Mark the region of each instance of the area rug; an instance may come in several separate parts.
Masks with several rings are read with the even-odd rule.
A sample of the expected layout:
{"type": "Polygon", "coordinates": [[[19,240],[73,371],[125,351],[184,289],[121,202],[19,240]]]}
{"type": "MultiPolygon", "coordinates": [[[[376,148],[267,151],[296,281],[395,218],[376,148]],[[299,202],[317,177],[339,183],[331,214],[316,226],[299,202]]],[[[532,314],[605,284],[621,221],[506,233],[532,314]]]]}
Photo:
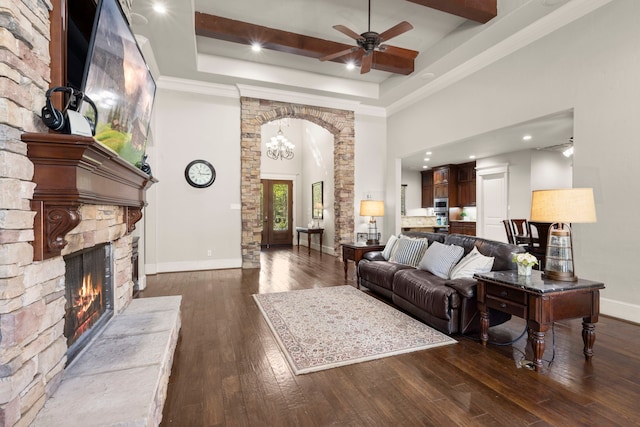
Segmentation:
{"type": "Polygon", "coordinates": [[[283,351],[294,373],[298,375],[435,347],[455,343],[454,339],[433,329],[390,306],[350,286],[336,286],[277,293],[257,294],[253,296],[283,351]]]}

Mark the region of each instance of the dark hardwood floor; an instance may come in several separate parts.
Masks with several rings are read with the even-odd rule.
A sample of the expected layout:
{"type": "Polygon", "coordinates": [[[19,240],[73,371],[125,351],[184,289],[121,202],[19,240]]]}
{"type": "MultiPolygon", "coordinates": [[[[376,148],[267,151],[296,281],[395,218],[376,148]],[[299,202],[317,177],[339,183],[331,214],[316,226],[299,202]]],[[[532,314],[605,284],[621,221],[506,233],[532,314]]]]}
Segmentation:
{"type": "MultiPolygon", "coordinates": [[[[556,323],[554,336],[547,334],[544,372],[537,373],[522,366],[521,361],[531,357],[524,337],[512,345],[483,347],[473,338],[456,336],[456,344],[298,376],[294,375],[255,303],[252,294],[348,284],[355,286],[355,268],[349,265],[349,279],[345,281],[343,265],[337,257],[295,248],[262,251],[262,269],[246,270],[235,269],[161,274],[148,277],[147,287],[139,296],[182,295],[182,330],[174,358],[162,426],[177,426],[481,426],[623,426],[640,425],[640,326],[601,316],[597,326],[593,361],[586,364],[582,352],[581,319],[556,323]]],[[[491,340],[506,342],[518,337],[525,327],[522,319],[513,319],[490,330],[491,340]]]]}

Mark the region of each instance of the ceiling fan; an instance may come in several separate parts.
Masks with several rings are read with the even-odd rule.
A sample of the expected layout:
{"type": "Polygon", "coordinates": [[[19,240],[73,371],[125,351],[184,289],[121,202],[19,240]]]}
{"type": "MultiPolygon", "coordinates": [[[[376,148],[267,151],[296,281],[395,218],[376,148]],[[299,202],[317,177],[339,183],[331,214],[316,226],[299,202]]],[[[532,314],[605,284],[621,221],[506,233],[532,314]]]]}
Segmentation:
{"type": "Polygon", "coordinates": [[[403,21],[396,25],[381,33],[371,31],[371,0],[369,0],[368,19],[368,31],[361,34],[358,34],[354,31],[343,25],[334,25],[333,28],[350,37],[356,40],[357,46],[347,49],[319,58],[322,61],[326,61],[341,57],[357,51],[362,50],[361,74],[368,73],[371,69],[373,62],[373,52],[376,50],[385,52],[392,55],[402,56],[406,56],[404,49],[396,48],[383,43],[414,28],[408,21],[403,21]]]}

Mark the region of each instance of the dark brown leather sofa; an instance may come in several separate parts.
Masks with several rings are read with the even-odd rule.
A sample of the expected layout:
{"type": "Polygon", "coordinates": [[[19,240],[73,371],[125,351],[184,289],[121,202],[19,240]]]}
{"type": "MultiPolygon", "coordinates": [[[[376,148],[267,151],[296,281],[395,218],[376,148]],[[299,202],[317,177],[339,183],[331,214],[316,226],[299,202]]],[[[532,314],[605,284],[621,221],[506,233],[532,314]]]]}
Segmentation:
{"type": "MultiPolygon", "coordinates": [[[[443,279],[423,270],[385,260],[380,252],[368,252],[358,265],[358,276],[359,284],[382,296],[392,300],[394,304],[433,327],[447,334],[461,333],[466,334],[479,330],[479,313],[477,309],[476,290],[476,279],[460,278],[452,280],[443,279]]],[[[436,241],[449,245],[463,246],[465,257],[475,246],[481,254],[495,258],[492,271],[516,269],[516,265],[511,260],[513,252],[521,253],[525,250],[518,246],[466,235],[413,232],[407,232],[406,236],[425,238],[431,243],[436,241]]],[[[499,312],[490,312],[490,323],[493,327],[510,319],[510,315],[499,312]]]]}

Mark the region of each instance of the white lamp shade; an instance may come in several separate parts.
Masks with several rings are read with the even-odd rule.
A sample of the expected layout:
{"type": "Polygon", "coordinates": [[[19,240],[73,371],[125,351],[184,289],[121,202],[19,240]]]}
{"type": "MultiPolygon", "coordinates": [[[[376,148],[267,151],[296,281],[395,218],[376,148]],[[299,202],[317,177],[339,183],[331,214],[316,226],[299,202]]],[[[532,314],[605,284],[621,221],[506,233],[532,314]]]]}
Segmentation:
{"type": "Polygon", "coordinates": [[[380,200],[370,200],[362,200],[360,204],[360,216],[364,216],[379,217],[384,216],[384,202],[380,200]]]}
{"type": "Polygon", "coordinates": [[[571,188],[567,189],[545,190],[537,190],[532,192],[532,199],[530,220],[538,222],[559,223],[591,223],[596,222],[596,215],[592,188],[571,188]]]}

